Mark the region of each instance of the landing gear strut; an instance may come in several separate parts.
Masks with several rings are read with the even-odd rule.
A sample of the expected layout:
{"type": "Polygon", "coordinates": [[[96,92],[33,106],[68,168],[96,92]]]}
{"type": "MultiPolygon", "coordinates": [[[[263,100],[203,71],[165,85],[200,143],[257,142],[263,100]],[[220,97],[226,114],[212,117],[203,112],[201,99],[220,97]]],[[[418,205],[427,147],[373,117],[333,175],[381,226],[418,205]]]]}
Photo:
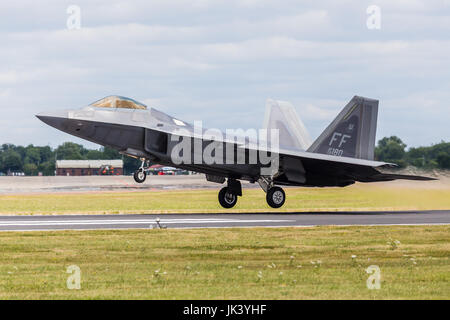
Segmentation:
{"type": "Polygon", "coordinates": [[[134,180],[138,183],[143,183],[146,179],[147,173],[149,166],[149,162],[143,159],[140,167],[134,174],[134,180]]]}

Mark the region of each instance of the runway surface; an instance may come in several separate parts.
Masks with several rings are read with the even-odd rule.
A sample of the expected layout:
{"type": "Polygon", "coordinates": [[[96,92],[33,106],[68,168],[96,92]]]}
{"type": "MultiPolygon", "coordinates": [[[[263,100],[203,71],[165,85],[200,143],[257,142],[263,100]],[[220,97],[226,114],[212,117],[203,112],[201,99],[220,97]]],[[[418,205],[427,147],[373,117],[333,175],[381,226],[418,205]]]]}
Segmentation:
{"type": "Polygon", "coordinates": [[[412,211],[390,212],[339,212],[317,213],[261,213],[231,214],[164,214],[126,215],[70,215],[48,216],[0,216],[0,231],[67,230],[123,229],[147,229],[164,227],[180,229],[185,228],[219,228],[242,227],[279,227],[283,226],[298,227],[326,225],[415,225],[450,224],[450,210],[443,210],[439,211],[412,211]]]}

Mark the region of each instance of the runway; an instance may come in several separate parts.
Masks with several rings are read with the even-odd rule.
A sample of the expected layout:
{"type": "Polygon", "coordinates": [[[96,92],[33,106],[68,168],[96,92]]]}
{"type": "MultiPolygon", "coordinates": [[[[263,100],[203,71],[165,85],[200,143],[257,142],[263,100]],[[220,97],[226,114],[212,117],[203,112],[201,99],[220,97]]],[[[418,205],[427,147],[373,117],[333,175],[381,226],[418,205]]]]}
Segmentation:
{"type": "Polygon", "coordinates": [[[265,227],[299,227],[333,225],[339,226],[362,225],[417,225],[450,224],[450,210],[442,210],[438,211],[411,211],[389,212],[333,212],[311,213],[269,213],[221,214],[174,214],[92,215],[12,216],[0,216],[0,231],[75,230],[126,229],[150,229],[161,228],[176,229],[199,228],[265,227]]]}

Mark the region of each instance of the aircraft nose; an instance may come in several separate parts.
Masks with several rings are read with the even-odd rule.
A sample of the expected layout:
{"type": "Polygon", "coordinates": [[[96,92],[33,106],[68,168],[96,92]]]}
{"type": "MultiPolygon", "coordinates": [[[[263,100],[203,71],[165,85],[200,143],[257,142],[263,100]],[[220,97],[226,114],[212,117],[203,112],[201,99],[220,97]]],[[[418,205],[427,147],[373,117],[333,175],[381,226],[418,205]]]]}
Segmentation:
{"type": "Polygon", "coordinates": [[[63,123],[68,119],[68,115],[67,111],[49,111],[47,112],[43,112],[36,115],[37,118],[47,124],[58,129],[61,129],[63,123]]]}

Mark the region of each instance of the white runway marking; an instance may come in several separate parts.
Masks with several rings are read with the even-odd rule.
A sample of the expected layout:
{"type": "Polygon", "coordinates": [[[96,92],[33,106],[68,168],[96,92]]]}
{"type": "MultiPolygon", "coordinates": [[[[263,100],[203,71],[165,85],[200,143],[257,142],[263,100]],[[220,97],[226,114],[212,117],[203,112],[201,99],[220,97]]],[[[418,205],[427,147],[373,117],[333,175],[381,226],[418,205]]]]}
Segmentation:
{"type": "MultiPolygon", "coordinates": [[[[78,220],[57,220],[53,221],[49,220],[48,221],[36,220],[23,221],[23,220],[0,222],[0,227],[5,226],[58,226],[81,225],[112,225],[145,224],[156,224],[156,219],[146,219],[126,220],[116,219],[100,220],[88,219],[84,220],[80,219],[78,220]]],[[[159,224],[203,224],[226,223],[252,223],[256,222],[267,223],[271,223],[292,222],[296,220],[257,220],[231,219],[160,219],[159,224]]]]}
{"type": "Polygon", "coordinates": [[[89,216],[85,215],[63,216],[29,216],[25,217],[13,216],[0,217],[0,231],[67,230],[136,229],[152,229],[156,227],[164,227],[176,229],[191,228],[221,228],[276,227],[301,227],[325,225],[334,226],[364,225],[369,226],[394,225],[438,225],[450,223],[450,210],[437,210],[435,211],[386,212],[332,213],[303,213],[295,214],[291,213],[247,214],[200,214],[166,215],[161,214],[143,215],[97,215],[89,216]]]}

